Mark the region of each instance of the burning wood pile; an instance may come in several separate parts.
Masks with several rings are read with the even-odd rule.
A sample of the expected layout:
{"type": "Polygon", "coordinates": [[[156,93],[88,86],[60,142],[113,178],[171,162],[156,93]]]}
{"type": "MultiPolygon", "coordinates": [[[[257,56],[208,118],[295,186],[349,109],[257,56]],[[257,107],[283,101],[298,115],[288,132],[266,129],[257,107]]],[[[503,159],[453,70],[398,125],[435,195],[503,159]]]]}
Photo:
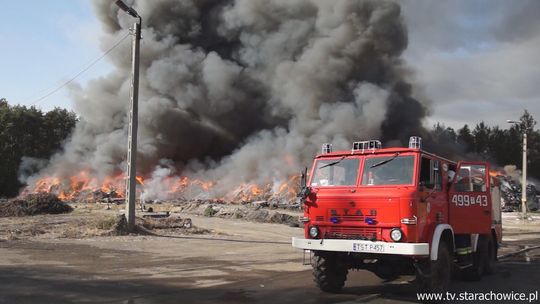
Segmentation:
{"type": "MultiPolygon", "coordinates": [[[[285,205],[294,203],[299,185],[299,176],[292,176],[287,181],[262,184],[243,183],[232,189],[216,189],[216,182],[180,176],[154,177],[145,178],[137,175],[137,198],[143,204],[165,201],[175,201],[180,202],[200,200],[225,203],[247,203],[257,201],[264,201],[274,205],[285,205]]],[[[100,179],[93,177],[87,172],[82,172],[68,178],[52,177],[42,177],[23,191],[23,196],[34,193],[50,193],[56,195],[62,200],[74,202],[93,203],[97,202],[106,203],[124,203],[125,177],[121,174],[100,179]]]]}
{"type": "Polygon", "coordinates": [[[47,176],[40,178],[23,190],[21,196],[37,193],[50,193],[56,195],[61,200],[66,201],[89,202],[94,202],[109,199],[116,199],[123,198],[125,189],[123,176],[119,174],[113,177],[107,177],[100,179],[90,176],[90,172],[82,171],[68,178],[63,178],[55,176],[47,176]]]}

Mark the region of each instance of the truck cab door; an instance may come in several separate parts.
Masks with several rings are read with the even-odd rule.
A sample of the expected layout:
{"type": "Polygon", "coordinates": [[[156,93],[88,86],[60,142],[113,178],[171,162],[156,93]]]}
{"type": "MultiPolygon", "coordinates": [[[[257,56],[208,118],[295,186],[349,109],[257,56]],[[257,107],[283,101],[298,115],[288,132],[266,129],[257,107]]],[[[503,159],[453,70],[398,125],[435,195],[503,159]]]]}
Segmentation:
{"type": "Polygon", "coordinates": [[[460,162],[449,190],[449,223],[453,228],[455,234],[471,234],[476,233],[481,234],[490,233],[492,221],[492,204],[490,192],[489,165],[485,162],[460,162]]]}

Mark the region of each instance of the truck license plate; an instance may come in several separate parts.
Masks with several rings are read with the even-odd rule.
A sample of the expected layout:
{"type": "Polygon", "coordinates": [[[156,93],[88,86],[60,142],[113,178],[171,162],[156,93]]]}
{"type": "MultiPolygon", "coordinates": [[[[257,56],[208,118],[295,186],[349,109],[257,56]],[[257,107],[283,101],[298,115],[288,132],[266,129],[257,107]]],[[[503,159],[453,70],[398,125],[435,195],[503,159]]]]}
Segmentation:
{"type": "Polygon", "coordinates": [[[384,252],[384,246],[381,244],[375,244],[357,243],[353,243],[352,246],[352,251],[357,252],[375,252],[379,253],[384,252]]]}

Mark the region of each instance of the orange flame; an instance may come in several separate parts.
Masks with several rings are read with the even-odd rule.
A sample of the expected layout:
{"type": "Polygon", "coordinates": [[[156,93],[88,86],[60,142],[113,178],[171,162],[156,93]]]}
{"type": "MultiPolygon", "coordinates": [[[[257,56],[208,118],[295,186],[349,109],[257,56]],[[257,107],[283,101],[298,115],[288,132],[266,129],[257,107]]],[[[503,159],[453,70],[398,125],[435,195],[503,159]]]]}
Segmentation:
{"type": "Polygon", "coordinates": [[[496,171],[489,171],[489,175],[492,177],[504,176],[504,173],[496,171]]]}
{"type": "MultiPolygon", "coordinates": [[[[168,176],[159,180],[158,184],[166,190],[161,192],[167,197],[174,198],[196,198],[213,199],[234,202],[244,202],[258,200],[264,200],[278,196],[282,198],[289,199],[294,197],[298,188],[299,176],[291,176],[287,181],[262,184],[248,183],[242,184],[233,189],[226,194],[216,194],[215,186],[218,182],[210,180],[192,179],[186,176],[168,176]]],[[[124,196],[126,177],[122,174],[104,177],[100,179],[91,175],[90,171],[82,171],[68,178],[61,178],[57,176],[47,176],[40,179],[26,189],[25,192],[47,192],[56,194],[61,200],[76,200],[81,201],[96,200],[105,197],[111,197],[120,198],[124,196]]],[[[144,191],[157,183],[142,176],[136,176],[140,191],[144,191]]]]}
{"type": "Polygon", "coordinates": [[[60,199],[65,200],[71,200],[76,198],[89,197],[94,192],[99,191],[106,194],[114,193],[122,198],[124,191],[122,190],[125,184],[123,173],[112,177],[106,177],[100,181],[95,177],[91,177],[89,171],[82,171],[68,178],[62,179],[56,176],[48,176],[41,178],[35,182],[34,186],[26,189],[25,192],[44,192],[57,194],[60,199]]]}

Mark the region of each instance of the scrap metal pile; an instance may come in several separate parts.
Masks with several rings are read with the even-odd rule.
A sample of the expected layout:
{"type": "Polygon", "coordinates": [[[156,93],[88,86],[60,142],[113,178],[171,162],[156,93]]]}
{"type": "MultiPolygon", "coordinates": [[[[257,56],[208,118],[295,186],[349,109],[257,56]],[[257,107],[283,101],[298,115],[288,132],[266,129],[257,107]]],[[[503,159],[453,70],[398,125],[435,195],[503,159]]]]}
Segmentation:
{"type": "MultiPolygon", "coordinates": [[[[501,183],[501,203],[502,211],[511,212],[517,211],[521,211],[521,205],[522,187],[520,182],[515,180],[508,176],[499,176],[501,183]]],[[[527,205],[528,211],[535,211],[539,210],[539,201],[538,197],[539,193],[536,188],[534,184],[527,184],[527,205]]]]}

